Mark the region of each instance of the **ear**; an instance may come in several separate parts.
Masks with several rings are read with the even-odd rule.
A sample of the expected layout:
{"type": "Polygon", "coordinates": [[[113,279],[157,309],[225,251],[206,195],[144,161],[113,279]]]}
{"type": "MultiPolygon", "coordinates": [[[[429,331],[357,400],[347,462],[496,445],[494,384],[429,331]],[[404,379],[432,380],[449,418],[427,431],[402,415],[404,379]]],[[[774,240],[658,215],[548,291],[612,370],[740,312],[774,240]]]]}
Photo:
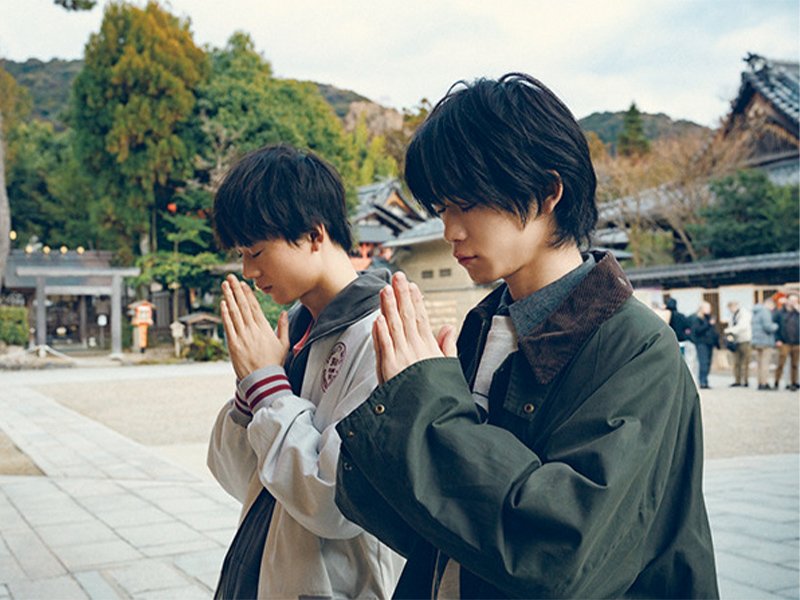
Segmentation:
{"type": "Polygon", "coordinates": [[[322,247],[328,237],[327,232],[323,224],[318,224],[309,234],[312,252],[319,251],[322,247]]]}
{"type": "Polygon", "coordinates": [[[542,204],[540,214],[551,214],[562,197],[563,191],[563,184],[560,177],[556,171],[549,171],[557,178],[554,182],[550,184],[547,191],[548,195],[542,204]]]}

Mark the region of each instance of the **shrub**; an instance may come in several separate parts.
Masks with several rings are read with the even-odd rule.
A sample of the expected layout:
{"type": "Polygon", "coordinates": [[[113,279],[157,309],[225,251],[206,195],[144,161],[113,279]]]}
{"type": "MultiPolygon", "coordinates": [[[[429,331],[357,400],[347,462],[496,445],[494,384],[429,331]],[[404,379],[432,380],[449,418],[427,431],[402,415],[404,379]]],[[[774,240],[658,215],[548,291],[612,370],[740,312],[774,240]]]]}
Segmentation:
{"type": "Polygon", "coordinates": [[[24,346],[28,339],[28,316],[26,307],[18,307],[0,306],[0,340],[10,345],[17,345],[24,346]]]}
{"type": "Polygon", "coordinates": [[[227,358],[227,350],[222,342],[203,335],[195,334],[194,339],[184,352],[184,356],[192,360],[202,362],[224,360],[227,358]]]}

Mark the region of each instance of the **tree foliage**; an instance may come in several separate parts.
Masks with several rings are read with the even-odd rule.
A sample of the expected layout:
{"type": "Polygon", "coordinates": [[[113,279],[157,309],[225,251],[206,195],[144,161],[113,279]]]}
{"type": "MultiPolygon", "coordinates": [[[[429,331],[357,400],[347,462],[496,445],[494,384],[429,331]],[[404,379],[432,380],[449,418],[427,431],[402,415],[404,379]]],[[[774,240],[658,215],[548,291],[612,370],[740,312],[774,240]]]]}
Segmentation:
{"type": "Polygon", "coordinates": [[[623,129],[617,138],[617,151],[618,155],[628,157],[642,156],[650,151],[650,141],[645,137],[641,114],[634,101],[625,114],[624,119],[623,129]]]}
{"type": "Polygon", "coordinates": [[[73,80],[81,70],[83,65],[83,60],[70,60],[52,59],[46,62],[32,58],[22,62],[5,60],[5,68],[16,80],[19,85],[27,88],[33,100],[30,118],[45,121],[53,122],[56,131],[63,130],[66,126],[63,122],[63,113],[68,105],[73,80]]]}
{"type": "Polygon", "coordinates": [[[0,60],[0,110],[2,114],[2,131],[3,139],[16,127],[21,123],[27,121],[30,115],[33,103],[31,95],[26,88],[18,84],[16,80],[4,67],[4,63],[0,60]]]}
{"type": "Polygon", "coordinates": [[[6,181],[6,139],[10,131],[26,118],[30,110],[31,101],[30,96],[25,89],[18,86],[13,77],[4,70],[2,62],[0,65],[0,280],[2,280],[10,247],[11,216],[6,181]]]}
{"type": "Polygon", "coordinates": [[[701,212],[705,222],[692,228],[699,246],[707,248],[714,259],[798,250],[800,222],[798,218],[798,186],[779,186],[772,183],[764,172],[756,170],[742,171],[711,183],[711,190],[716,201],[701,212]]]}
{"type": "MultiPolygon", "coordinates": [[[[665,114],[661,113],[656,114],[640,113],[640,118],[642,123],[643,135],[652,142],[668,138],[677,138],[702,134],[711,134],[710,129],[687,120],[674,120],[665,114]]],[[[580,127],[586,132],[594,132],[601,141],[606,144],[610,152],[615,153],[617,138],[623,130],[627,111],[620,112],[595,112],[579,120],[580,127]]]]}
{"type": "Polygon", "coordinates": [[[196,116],[202,134],[198,145],[199,151],[195,164],[202,172],[198,178],[198,184],[211,191],[215,190],[230,165],[242,154],[268,144],[286,142],[300,148],[307,148],[330,162],[340,173],[347,189],[351,206],[356,200],[356,186],[372,182],[379,177],[396,173],[396,165],[386,156],[382,139],[369,137],[364,127],[348,137],[332,108],[325,100],[316,84],[274,77],[271,64],[257,52],[249,35],[238,31],[229,38],[225,48],[209,50],[212,72],[208,82],[199,88],[196,116]]]}
{"type": "Polygon", "coordinates": [[[691,229],[702,222],[701,211],[711,203],[711,194],[708,183],[710,179],[724,177],[733,172],[740,163],[746,147],[739,138],[732,137],[710,143],[709,137],[700,131],[677,137],[667,137],[653,142],[648,153],[634,156],[612,156],[608,151],[608,146],[595,137],[589,136],[589,145],[598,179],[597,197],[601,204],[601,213],[611,220],[613,225],[625,231],[630,239],[629,251],[634,255],[633,262],[636,267],[662,263],[667,259],[668,246],[663,239],[653,236],[659,229],[673,233],[672,261],[698,260],[706,250],[696,247],[691,229]]]}
{"type": "Polygon", "coordinates": [[[98,0],[54,0],[54,4],[58,5],[67,10],[75,11],[88,10],[92,9],[96,4],[98,0]]]}
{"type": "Polygon", "coordinates": [[[401,175],[404,171],[405,161],[405,152],[409,143],[417,129],[422,125],[432,108],[431,104],[426,98],[422,98],[416,107],[403,110],[403,126],[401,130],[386,135],[386,152],[393,158],[397,165],[397,170],[401,175]]]}
{"type": "Polygon", "coordinates": [[[91,214],[91,200],[94,196],[93,182],[82,171],[74,157],[69,132],[55,133],[51,123],[32,122],[19,124],[7,137],[8,147],[6,166],[8,194],[13,200],[11,207],[11,215],[18,238],[23,243],[35,236],[53,246],[58,245],[93,247],[102,246],[101,233],[94,224],[91,214]]]}
{"type": "Polygon", "coordinates": [[[190,174],[192,152],[183,135],[195,104],[194,90],[208,75],[205,54],[194,44],[188,23],[162,10],[156,2],[150,1],[143,9],[124,2],[111,3],[106,8],[100,31],[92,35],[86,47],[84,69],[75,79],[69,121],[75,131],[76,151],[79,158],[104,185],[103,222],[107,228],[117,230],[129,243],[138,237],[142,254],[148,252],[154,239],[156,202],[161,190],[172,187],[190,174]]]}

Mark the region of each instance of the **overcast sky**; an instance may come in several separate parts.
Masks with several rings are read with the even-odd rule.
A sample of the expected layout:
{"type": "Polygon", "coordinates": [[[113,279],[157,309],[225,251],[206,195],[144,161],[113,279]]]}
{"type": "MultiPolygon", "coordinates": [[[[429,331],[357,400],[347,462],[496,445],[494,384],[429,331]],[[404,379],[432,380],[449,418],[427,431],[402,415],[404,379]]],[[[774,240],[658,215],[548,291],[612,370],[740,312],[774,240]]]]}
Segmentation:
{"type": "MultiPolygon", "coordinates": [[[[259,0],[174,0],[161,3],[175,15],[190,18],[196,44],[221,47],[236,29],[250,33],[259,52],[270,61],[277,76],[334,84],[396,109],[415,107],[421,98],[437,101],[456,80],[521,71],[533,74],[559,94],[579,119],[595,111],[623,111],[635,100],[641,110],[713,126],[724,116],[738,89],[744,58],[750,51],[770,58],[797,61],[800,54],[800,3],[796,0],[259,0]]],[[[99,30],[105,0],[89,13],[68,13],[49,0],[0,0],[0,56],[17,61],[81,58],[88,35],[99,30]]]]}

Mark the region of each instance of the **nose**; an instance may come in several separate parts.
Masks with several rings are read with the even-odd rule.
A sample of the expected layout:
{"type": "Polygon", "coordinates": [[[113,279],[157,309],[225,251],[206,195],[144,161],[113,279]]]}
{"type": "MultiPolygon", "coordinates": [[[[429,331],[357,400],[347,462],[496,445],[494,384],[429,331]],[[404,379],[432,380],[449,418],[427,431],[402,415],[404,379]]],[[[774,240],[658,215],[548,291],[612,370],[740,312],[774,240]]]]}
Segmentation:
{"type": "Polygon", "coordinates": [[[242,257],[243,263],[243,277],[248,280],[257,278],[260,274],[260,272],[256,265],[254,260],[250,257],[245,254],[244,253],[242,257]]]}
{"type": "Polygon", "coordinates": [[[444,226],[444,238],[447,242],[452,243],[463,241],[466,235],[465,230],[461,224],[459,219],[455,216],[456,211],[449,208],[441,215],[444,226]]]}

